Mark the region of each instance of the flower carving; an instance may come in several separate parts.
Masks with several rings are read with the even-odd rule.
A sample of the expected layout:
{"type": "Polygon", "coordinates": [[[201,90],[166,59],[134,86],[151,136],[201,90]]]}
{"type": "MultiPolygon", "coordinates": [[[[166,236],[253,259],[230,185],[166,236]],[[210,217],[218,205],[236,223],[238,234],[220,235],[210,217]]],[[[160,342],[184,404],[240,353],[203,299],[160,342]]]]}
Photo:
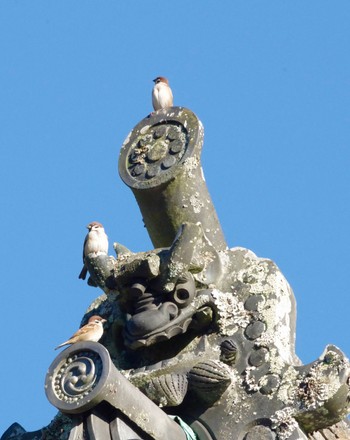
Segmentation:
{"type": "Polygon", "coordinates": [[[168,123],[160,123],[148,128],[146,132],[142,132],[133,144],[128,157],[128,169],[131,176],[140,180],[149,180],[160,174],[161,172],[169,169],[181,160],[185,152],[187,144],[187,131],[180,123],[168,123]]]}
{"type": "Polygon", "coordinates": [[[97,353],[91,352],[82,352],[68,357],[60,367],[54,379],[54,390],[56,395],[59,399],[68,403],[76,402],[82,399],[91,392],[98,382],[101,375],[102,367],[102,362],[100,357],[97,353]]]}

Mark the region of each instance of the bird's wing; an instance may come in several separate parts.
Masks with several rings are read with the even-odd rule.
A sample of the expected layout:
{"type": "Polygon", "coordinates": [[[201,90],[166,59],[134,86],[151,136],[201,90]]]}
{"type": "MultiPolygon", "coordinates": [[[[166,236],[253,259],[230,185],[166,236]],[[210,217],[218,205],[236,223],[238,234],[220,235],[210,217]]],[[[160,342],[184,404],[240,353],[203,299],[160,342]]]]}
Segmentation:
{"type": "Polygon", "coordinates": [[[80,336],[90,332],[94,330],[96,324],[94,323],[91,323],[87,324],[81,328],[72,336],[68,339],[72,339],[78,336],[80,336]]]}
{"type": "Polygon", "coordinates": [[[85,255],[85,246],[87,242],[88,236],[88,234],[87,234],[84,241],[83,248],[83,253],[82,258],[84,263],[85,255]]]}
{"type": "Polygon", "coordinates": [[[87,273],[88,271],[86,266],[84,265],[79,275],[79,279],[81,279],[85,280],[86,278],[87,273]]]}

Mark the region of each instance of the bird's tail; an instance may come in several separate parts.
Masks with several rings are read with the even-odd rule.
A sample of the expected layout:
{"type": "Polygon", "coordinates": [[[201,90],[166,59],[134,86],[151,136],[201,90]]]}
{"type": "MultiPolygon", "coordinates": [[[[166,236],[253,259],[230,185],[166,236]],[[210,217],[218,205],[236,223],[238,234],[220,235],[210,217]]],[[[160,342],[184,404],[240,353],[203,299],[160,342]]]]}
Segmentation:
{"type": "Polygon", "coordinates": [[[81,279],[85,280],[87,273],[87,269],[85,265],[84,265],[82,270],[81,271],[79,275],[79,279],[81,279]]]}
{"type": "Polygon", "coordinates": [[[62,347],[63,346],[67,345],[70,343],[67,341],[57,346],[55,349],[56,350],[62,347]]]}

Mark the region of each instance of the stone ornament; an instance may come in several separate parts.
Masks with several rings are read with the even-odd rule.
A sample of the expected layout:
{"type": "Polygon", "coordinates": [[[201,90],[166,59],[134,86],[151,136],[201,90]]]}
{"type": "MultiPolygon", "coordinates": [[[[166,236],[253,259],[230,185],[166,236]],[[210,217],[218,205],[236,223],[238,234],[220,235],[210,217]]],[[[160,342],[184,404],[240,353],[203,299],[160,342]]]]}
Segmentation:
{"type": "Polygon", "coordinates": [[[209,240],[214,242],[217,250],[227,247],[216,212],[206,185],[202,168],[200,162],[200,155],[203,142],[204,131],[202,124],[193,112],[182,107],[173,107],[169,109],[160,110],[141,121],[129,134],[122,147],[119,159],[119,173],[122,179],[132,190],[140,208],[145,225],[155,248],[169,246],[173,243],[176,234],[183,223],[188,222],[195,223],[200,222],[205,233],[209,240]]]}
{"type": "MultiPolygon", "coordinates": [[[[108,403],[110,407],[111,421],[104,428],[90,426],[90,430],[100,437],[101,429],[110,432],[109,424],[119,430],[118,426],[123,422],[123,418],[131,419],[136,428],[135,432],[130,427],[129,431],[140,436],[140,440],[151,434],[152,438],[162,440],[166,438],[170,440],[181,440],[186,438],[179,425],[171,419],[151,401],[128,381],[113,365],[107,349],[97,342],[78,342],[60,353],[51,365],[46,376],[45,386],[46,394],[50,402],[63,413],[74,414],[85,414],[102,402],[108,403]]],[[[88,425],[99,424],[95,416],[89,418],[88,425]]],[[[112,438],[110,434],[102,439],[115,438],[111,427],[112,438]]],[[[102,425],[106,424],[105,420],[102,425]]]]}
{"type": "Polygon", "coordinates": [[[116,440],[145,439],[194,439],[193,430],[199,440],[328,440],[350,438],[350,428],[345,418],[348,412],[350,393],[349,384],[350,362],[339,348],[329,344],[317,360],[304,366],[295,353],[295,333],[296,307],[293,291],[276,264],[243,248],[228,248],[212,201],[206,186],[200,160],[204,132],[202,124],[190,110],[179,106],[157,111],[137,124],[124,142],[119,159],[119,175],[133,192],[154,247],[149,251],[134,253],[118,242],[113,245],[117,256],[101,255],[84,260],[90,274],[89,284],[100,287],[104,292],[90,307],[84,320],[93,313],[108,318],[101,343],[88,342],[75,344],[59,354],[50,367],[45,384],[48,399],[61,413],[42,433],[27,433],[15,423],[0,440],[58,439],[57,432],[65,432],[70,440],[103,438],[116,440]]]}
{"type": "Polygon", "coordinates": [[[174,107],[168,110],[164,109],[154,113],[140,122],[128,136],[121,149],[119,163],[119,172],[123,180],[128,186],[140,189],[150,189],[168,181],[181,171],[179,163],[184,164],[188,161],[192,162],[196,159],[203,141],[203,129],[201,123],[192,112],[181,107],[174,107]]]}

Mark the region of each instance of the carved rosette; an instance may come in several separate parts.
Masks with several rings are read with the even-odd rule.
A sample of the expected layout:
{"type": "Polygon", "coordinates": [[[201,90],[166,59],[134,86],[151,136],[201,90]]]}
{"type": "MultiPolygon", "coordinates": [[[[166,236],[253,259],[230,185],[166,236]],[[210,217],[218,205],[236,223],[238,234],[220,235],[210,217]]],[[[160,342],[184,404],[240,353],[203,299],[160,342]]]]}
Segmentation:
{"type": "Polygon", "coordinates": [[[77,402],[90,394],[98,382],[101,375],[102,367],[101,359],[97,353],[82,351],[68,357],[56,373],[54,379],[54,390],[57,397],[59,399],[69,403],[77,402]]]}
{"type": "Polygon", "coordinates": [[[128,171],[132,177],[140,182],[147,182],[170,169],[181,160],[186,150],[188,143],[188,133],[184,125],[177,121],[171,121],[168,123],[160,122],[152,126],[146,126],[140,133],[133,142],[130,148],[127,161],[127,167],[128,171]]]}
{"type": "Polygon", "coordinates": [[[110,359],[107,350],[100,344],[85,342],[75,344],[62,352],[54,361],[51,365],[47,374],[45,384],[46,393],[48,400],[62,412],[73,413],[79,413],[87,410],[94,406],[101,401],[100,392],[105,384],[110,366],[110,359]]]}
{"type": "Polygon", "coordinates": [[[191,168],[196,168],[199,163],[199,156],[203,141],[203,128],[201,123],[191,111],[181,107],[175,107],[170,109],[158,111],[141,121],[132,131],[123,144],[119,161],[119,172],[124,182],[132,188],[143,189],[156,188],[159,184],[169,182],[181,169],[176,165],[183,164],[190,159],[194,162],[191,168]]]}

